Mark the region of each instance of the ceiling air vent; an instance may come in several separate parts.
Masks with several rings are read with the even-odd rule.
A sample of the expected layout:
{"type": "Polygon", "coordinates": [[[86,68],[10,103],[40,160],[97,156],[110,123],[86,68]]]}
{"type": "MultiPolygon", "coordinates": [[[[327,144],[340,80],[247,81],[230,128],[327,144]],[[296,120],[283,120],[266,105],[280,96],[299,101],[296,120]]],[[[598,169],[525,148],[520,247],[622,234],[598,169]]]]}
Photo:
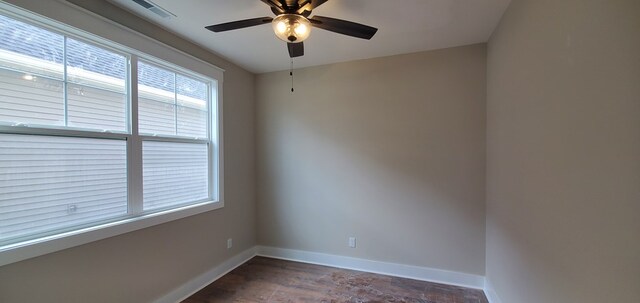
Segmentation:
{"type": "Polygon", "coordinates": [[[134,2],[148,10],[159,16],[163,18],[167,18],[176,17],[176,15],[161,7],[151,1],[147,0],[131,0],[134,2]]]}

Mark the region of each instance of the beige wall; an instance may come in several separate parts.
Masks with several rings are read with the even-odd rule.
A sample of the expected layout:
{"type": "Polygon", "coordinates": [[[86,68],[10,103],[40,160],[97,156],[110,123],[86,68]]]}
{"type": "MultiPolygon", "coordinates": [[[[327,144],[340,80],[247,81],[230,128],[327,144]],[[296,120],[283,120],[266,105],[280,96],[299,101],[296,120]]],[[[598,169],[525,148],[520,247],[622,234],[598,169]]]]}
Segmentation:
{"type": "Polygon", "coordinates": [[[504,303],[638,302],[640,295],[640,1],[534,0],[514,0],[489,43],[488,57],[487,268],[487,277],[504,303]]]}
{"type": "MultiPolygon", "coordinates": [[[[95,0],[73,0],[76,3],[225,69],[224,80],[225,180],[225,208],[217,210],[43,256],[0,267],[0,302],[150,302],[244,250],[255,246],[255,180],[254,155],[255,150],[254,121],[254,76],[230,63],[196,46],[103,1],[95,0]],[[229,236],[234,238],[234,248],[226,250],[226,240],[229,236]]],[[[61,12],[51,9],[57,6],[50,2],[19,0],[8,1],[52,17],[61,12]]]]}
{"type": "Polygon", "coordinates": [[[290,93],[290,79],[287,71],[258,75],[256,80],[258,157],[258,235],[260,244],[265,245],[422,266],[484,275],[485,101],[485,44],[295,70],[295,93],[290,93]],[[347,248],[347,237],[357,236],[357,249],[347,248]]]}

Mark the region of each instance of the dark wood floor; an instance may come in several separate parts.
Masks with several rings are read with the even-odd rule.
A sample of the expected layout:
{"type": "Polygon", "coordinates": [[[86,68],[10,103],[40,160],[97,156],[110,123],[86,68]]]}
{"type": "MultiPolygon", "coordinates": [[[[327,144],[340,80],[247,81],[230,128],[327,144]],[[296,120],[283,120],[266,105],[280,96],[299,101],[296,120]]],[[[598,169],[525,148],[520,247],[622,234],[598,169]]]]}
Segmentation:
{"type": "Polygon", "coordinates": [[[261,257],[255,257],[182,302],[184,303],[226,302],[345,302],[372,303],[376,302],[466,303],[488,303],[482,291],[478,290],[414,280],[341,269],[261,257]]]}

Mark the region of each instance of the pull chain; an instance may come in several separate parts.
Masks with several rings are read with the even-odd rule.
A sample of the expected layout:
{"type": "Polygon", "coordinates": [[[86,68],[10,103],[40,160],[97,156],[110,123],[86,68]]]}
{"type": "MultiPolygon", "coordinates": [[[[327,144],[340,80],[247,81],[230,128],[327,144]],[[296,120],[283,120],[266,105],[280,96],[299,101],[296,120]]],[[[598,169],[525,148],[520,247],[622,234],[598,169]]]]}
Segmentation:
{"type": "Polygon", "coordinates": [[[290,70],[291,84],[291,91],[293,94],[294,90],[294,85],[293,68],[293,58],[291,58],[290,70]]]}

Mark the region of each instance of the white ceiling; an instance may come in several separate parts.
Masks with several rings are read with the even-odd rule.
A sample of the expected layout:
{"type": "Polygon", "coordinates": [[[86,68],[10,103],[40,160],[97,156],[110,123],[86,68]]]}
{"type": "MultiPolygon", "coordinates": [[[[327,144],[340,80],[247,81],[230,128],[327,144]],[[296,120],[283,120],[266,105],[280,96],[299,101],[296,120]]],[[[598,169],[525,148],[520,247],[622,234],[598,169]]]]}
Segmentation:
{"type": "MultiPolygon", "coordinates": [[[[430,50],[486,42],[497,25],[510,0],[331,0],[314,10],[312,14],[342,19],[377,27],[379,32],[370,40],[358,39],[314,28],[305,43],[305,56],[293,59],[296,68],[430,50]]],[[[111,2],[212,51],[254,73],[261,73],[289,69],[290,61],[285,43],[276,38],[270,24],[214,34],[203,27],[209,25],[244,19],[267,16],[273,17],[268,6],[258,0],[152,0],[152,2],[174,14],[175,18],[164,19],[144,9],[130,0],[110,0],[111,2]]]]}

